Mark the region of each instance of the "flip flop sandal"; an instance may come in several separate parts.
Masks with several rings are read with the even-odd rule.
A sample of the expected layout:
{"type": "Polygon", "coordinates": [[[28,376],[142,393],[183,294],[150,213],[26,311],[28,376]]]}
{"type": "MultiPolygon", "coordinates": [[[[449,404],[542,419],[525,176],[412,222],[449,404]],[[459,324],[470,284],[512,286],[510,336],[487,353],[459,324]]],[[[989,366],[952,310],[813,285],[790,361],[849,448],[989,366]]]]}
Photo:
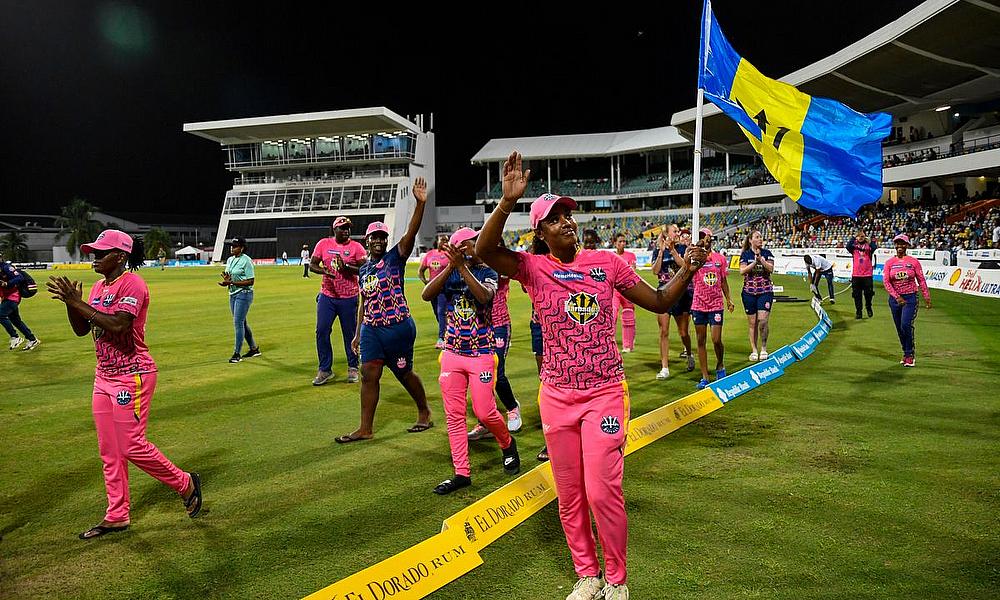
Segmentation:
{"type": "Polygon", "coordinates": [[[417,433],[425,431],[433,427],[434,425],[433,421],[426,423],[416,423],[405,431],[409,433],[417,433]]]}
{"type": "Polygon", "coordinates": [[[362,436],[354,437],[349,434],[335,438],[335,442],[339,444],[345,444],[354,442],[365,441],[372,439],[371,437],[364,437],[362,436]]]}
{"type": "Polygon", "coordinates": [[[112,527],[101,525],[97,525],[86,531],[79,534],[79,539],[86,540],[93,539],[109,533],[120,532],[127,530],[130,526],[127,524],[123,526],[112,527]]]}
{"type": "Polygon", "coordinates": [[[191,472],[190,475],[194,489],[190,497],[183,502],[190,518],[195,518],[200,514],[202,506],[202,495],[200,477],[198,473],[191,472]]]}

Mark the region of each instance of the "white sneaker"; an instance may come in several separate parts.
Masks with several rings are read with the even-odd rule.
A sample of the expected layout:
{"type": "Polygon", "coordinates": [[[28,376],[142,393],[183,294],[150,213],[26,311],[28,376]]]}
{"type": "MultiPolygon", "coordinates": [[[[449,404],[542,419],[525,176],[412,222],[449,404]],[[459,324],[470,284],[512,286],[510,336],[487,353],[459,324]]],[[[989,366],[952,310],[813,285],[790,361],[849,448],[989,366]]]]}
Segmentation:
{"type": "Polygon", "coordinates": [[[24,342],[24,338],[19,337],[10,337],[10,344],[9,349],[14,350],[24,342]]]}
{"type": "Polygon", "coordinates": [[[22,351],[26,352],[31,350],[35,348],[40,344],[40,340],[36,338],[36,339],[28,342],[22,349],[22,351]]]}
{"type": "Polygon", "coordinates": [[[473,429],[468,432],[467,436],[469,441],[476,441],[484,439],[491,436],[490,432],[488,430],[485,426],[481,424],[477,424],[473,429]]]}
{"type": "Polygon", "coordinates": [[[759,357],[757,352],[752,352],[748,357],[750,361],[757,361],[759,357]]]}
{"type": "Polygon", "coordinates": [[[603,590],[603,598],[606,600],[629,600],[629,591],[626,584],[607,584],[603,590]]]}
{"type": "Polygon", "coordinates": [[[658,380],[664,380],[668,379],[670,374],[668,368],[662,368],[656,376],[657,381],[658,380]]]}
{"type": "Polygon", "coordinates": [[[518,402],[518,406],[507,413],[507,427],[509,432],[512,433],[518,432],[522,427],[522,421],[520,413],[520,406],[518,402]]]}
{"type": "Polygon", "coordinates": [[[595,600],[600,598],[605,587],[603,578],[600,575],[596,577],[581,577],[574,586],[572,592],[567,596],[566,600],[595,600]]]}
{"type": "Polygon", "coordinates": [[[633,352],[633,348],[627,347],[623,347],[621,351],[623,353],[629,353],[633,352]]]}
{"type": "Polygon", "coordinates": [[[769,355],[768,354],[766,350],[765,351],[761,351],[759,355],[759,359],[762,361],[767,360],[769,355]]]}

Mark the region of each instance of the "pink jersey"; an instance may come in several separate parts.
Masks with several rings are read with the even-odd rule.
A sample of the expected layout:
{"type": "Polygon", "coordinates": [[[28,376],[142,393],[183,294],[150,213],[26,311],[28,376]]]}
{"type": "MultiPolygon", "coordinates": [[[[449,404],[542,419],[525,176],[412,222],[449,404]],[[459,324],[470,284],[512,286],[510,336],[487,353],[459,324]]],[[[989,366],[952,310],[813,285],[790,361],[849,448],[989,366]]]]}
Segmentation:
{"type": "Polygon", "coordinates": [[[19,303],[21,299],[19,289],[16,285],[14,286],[0,286],[0,301],[8,300],[19,303]]]}
{"type": "Polygon", "coordinates": [[[550,255],[536,255],[518,252],[518,268],[513,278],[523,283],[539,316],[545,350],[540,378],[544,383],[562,388],[590,389],[603,384],[624,380],[622,361],[615,339],[615,316],[612,309],[614,291],[626,291],[640,283],[640,278],[621,258],[610,252],[581,250],[570,263],[563,263],[550,255]]]}
{"type": "Polygon", "coordinates": [[[126,272],[109,284],[102,279],[95,283],[91,290],[89,301],[90,306],[100,312],[113,315],[119,312],[126,312],[134,317],[131,328],[118,334],[103,330],[94,324],[92,330],[97,358],[97,372],[99,376],[110,377],[155,372],[156,366],[144,341],[145,329],[149,299],[148,289],[143,279],[134,273],[126,272]]]}
{"type": "Polygon", "coordinates": [[[894,298],[898,300],[901,295],[915,293],[919,288],[925,299],[929,300],[929,291],[919,261],[911,256],[905,256],[901,258],[894,256],[886,261],[883,268],[883,282],[888,293],[894,298]]]}
{"type": "MultiPolygon", "coordinates": [[[[334,268],[332,264],[335,256],[339,256],[345,264],[359,266],[365,262],[367,258],[365,248],[356,241],[350,240],[345,244],[339,244],[332,236],[320,240],[312,251],[312,256],[319,257],[322,264],[332,272],[334,268]]],[[[344,271],[338,271],[336,277],[323,276],[322,282],[321,293],[332,298],[353,298],[358,296],[359,290],[358,275],[345,269],[344,271]]]]}
{"type": "Polygon", "coordinates": [[[509,277],[503,276],[499,276],[498,286],[493,299],[492,318],[492,327],[498,327],[510,325],[511,321],[507,303],[510,281],[509,277]]]}
{"type": "Polygon", "coordinates": [[[637,258],[635,254],[626,250],[622,254],[618,255],[621,258],[634,270],[638,269],[637,268],[637,258]]]}
{"type": "Polygon", "coordinates": [[[705,263],[697,272],[693,278],[694,284],[694,294],[691,309],[696,311],[711,312],[720,311],[724,309],[722,282],[726,277],[728,266],[726,257],[717,252],[712,252],[707,258],[705,263]]]}
{"type": "Polygon", "coordinates": [[[852,277],[873,277],[873,257],[877,247],[874,242],[866,242],[863,244],[859,244],[852,238],[846,243],[846,249],[852,253],[852,277]]]}
{"type": "Polygon", "coordinates": [[[430,272],[428,280],[433,279],[447,267],[449,263],[448,255],[444,252],[434,249],[430,249],[422,258],[420,262],[420,267],[424,267],[428,268],[430,272]]]}

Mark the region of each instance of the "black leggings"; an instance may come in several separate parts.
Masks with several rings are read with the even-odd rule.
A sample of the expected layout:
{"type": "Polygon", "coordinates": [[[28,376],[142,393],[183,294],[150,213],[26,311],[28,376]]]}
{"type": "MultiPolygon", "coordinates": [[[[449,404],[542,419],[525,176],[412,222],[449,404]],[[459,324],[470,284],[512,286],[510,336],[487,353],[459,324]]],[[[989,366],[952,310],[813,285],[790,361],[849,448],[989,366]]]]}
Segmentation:
{"type": "Polygon", "coordinates": [[[875,294],[873,287],[873,276],[861,277],[856,276],[852,278],[852,294],[855,305],[856,311],[859,315],[862,310],[862,296],[864,296],[865,306],[870,311],[872,307],[872,300],[875,294]]]}

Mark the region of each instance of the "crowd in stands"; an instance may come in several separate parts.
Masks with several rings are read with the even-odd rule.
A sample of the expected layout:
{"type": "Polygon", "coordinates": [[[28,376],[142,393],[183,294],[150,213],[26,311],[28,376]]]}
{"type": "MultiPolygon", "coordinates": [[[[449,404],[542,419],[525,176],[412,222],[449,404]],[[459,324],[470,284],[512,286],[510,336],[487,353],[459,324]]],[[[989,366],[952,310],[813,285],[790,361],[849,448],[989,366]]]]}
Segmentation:
{"type": "Polygon", "coordinates": [[[770,216],[738,228],[723,240],[723,246],[730,248],[740,247],[747,234],[754,230],[761,230],[767,248],[842,248],[858,228],[864,228],[871,238],[883,244],[899,233],[909,234],[915,248],[926,248],[954,253],[961,251],[1000,247],[1000,202],[985,202],[978,194],[965,203],[941,204],[934,199],[922,203],[889,205],[880,203],[863,209],[856,220],[842,217],[821,217],[807,210],[796,214],[770,216]]]}

